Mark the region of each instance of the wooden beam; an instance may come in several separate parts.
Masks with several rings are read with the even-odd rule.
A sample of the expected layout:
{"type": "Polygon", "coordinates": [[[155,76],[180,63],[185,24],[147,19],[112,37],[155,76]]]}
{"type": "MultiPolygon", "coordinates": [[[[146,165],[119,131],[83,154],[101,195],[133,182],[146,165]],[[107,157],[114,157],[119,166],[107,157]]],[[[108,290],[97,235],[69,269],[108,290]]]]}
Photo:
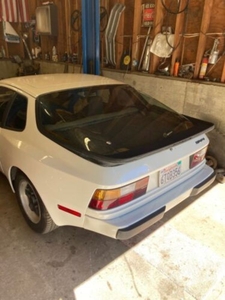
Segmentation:
{"type": "MultiPolygon", "coordinates": [[[[175,50],[174,50],[172,55],[171,64],[170,75],[173,75],[174,67],[174,65],[177,59],[182,65],[181,57],[181,53],[184,41],[184,39],[182,36],[184,28],[185,18],[185,14],[187,14],[187,12],[183,12],[183,13],[178,14],[176,18],[176,22],[174,34],[174,44],[175,50]]],[[[181,0],[179,8],[179,10],[183,10],[187,4],[187,0],[181,0]]]]}
{"type": "Polygon", "coordinates": [[[201,25],[200,34],[197,52],[196,61],[195,65],[194,78],[198,78],[199,72],[201,65],[202,58],[204,54],[205,50],[206,42],[207,37],[206,34],[209,28],[211,15],[213,7],[214,1],[215,0],[205,0],[203,9],[203,13],[201,25]]]}
{"type": "Polygon", "coordinates": [[[133,25],[132,44],[132,70],[136,70],[137,68],[138,62],[139,60],[139,53],[140,51],[139,46],[140,40],[139,42],[139,37],[141,26],[141,10],[142,0],[135,0],[134,7],[134,21],[133,25]],[[136,62],[137,64],[137,65],[134,65],[133,62],[136,62]]]}
{"type": "MultiPolygon", "coordinates": [[[[117,31],[115,42],[116,44],[115,50],[116,54],[115,53],[116,61],[116,69],[119,69],[120,67],[120,61],[123,53],[124,47],[124,37],[123,39],[124,31],[124,16],[126,9],[125,7],[125,10],[122,12],[119,24],[117,31]]],[[[125,0],[120,0],[120,3],[125,5],[125,0]]]]}
{"type": "Polygon", "coordinates": [[[67,39],[66,48],[67,53],[72,53],[71,40],[71,5],[70,0],[66,0],[65,3],[65,17],[66,15],[65,22],[66,29],[65,31],[67,39]]]}
{"type": "Polygon", "coordinates": [[[224,61],[222,74],[221,77],[221,82],[224,83],[225,83],[225,61],[224,61]]]}
{"type": "MultiPolygon", "coordinates": [[[[162,5],[161,1],[156,1],[155,6],[154,26],[153,32],[153,35],[155,38],[156,34],[160,33],[162,28],[164,16],[164,9],[162,5]]],[[[151,53],[151,59],[150,64],[149,73],[155,73],[156,70],[159,64],[159,62],[160,58],[157,56],[151,53]]]]}

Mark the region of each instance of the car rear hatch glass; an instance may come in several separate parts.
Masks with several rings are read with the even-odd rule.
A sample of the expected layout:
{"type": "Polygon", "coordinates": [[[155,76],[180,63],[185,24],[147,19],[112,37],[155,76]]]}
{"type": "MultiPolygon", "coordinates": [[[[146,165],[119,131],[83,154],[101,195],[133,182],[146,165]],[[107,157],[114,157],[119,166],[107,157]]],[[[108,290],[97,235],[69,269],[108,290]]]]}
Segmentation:
{"type": "Polygon", "coordinates": [[[121,84],[116,85],[105,85],[79,89],[60,91],[43,95],[37,99],[36,111],[37,123],[39,129],[43,134],[62,146],[84,158],[100,164],[112,165],[119,164],[139,158],[148,154],[181,142],[202,133],[213,129],[213,124],[209,122],[203,121],[182,115],[177,113],[150,96],[141,94],[129,85],[121,84]]]}

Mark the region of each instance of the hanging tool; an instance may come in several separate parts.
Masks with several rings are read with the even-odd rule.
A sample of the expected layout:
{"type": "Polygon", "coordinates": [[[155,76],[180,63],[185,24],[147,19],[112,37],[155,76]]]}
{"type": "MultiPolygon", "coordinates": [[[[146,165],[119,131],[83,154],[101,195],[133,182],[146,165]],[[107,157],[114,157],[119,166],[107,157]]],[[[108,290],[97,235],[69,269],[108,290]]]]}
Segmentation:
{"type": "Polygon", "coordinates": [[[74,10],[71,15],[70,20],[71,25],[71,29],[76,32],[80,31],[81,27],[81,20],[82,16],[81,15],[81,11],[77,10],[74,10]]]}
{"type": "Polygon", "coordinates": [[[214,44],[212,50],[211,50],[208,62],[210,64],[215,64],[217,62],[219,53],[218,47],[219,43],[219,39],[217,37],[214,42],[214,44]]]}
{"type": "Polygon", "coordinates": [[[148,39],[147,45],[145,51],[144,57],[141,69],[143,70],[141,71],[145,71],[147,72],[149,71],[150,57],[151,53],[150,50],[152,43],[152,39],[148,39]]]}
{"type": "MultiPolygon", "coordinates": [[[[150,44],[149,47],[150,48],[151,43],[149,43],[149,38],[151,37],[149,37],[151,30],[152,26],[149,26],[145,41],[143,49],[139,63],[138,68],[139,71],[141,69],[142,63],[145,53],[146,53],[146,55],[148,54],[146,50],[148,46],[148,44],[150,44]]],[[[150,52],[149,55],[150,57],[150,52]]]]}
{"type": "Polygon", "coordinates": [[[116,3],[112,9],[110,13],[109,20],[106,29],[105,33],[106,53],[106,62],[113,65],[116,65],[115,50],[115,40],[116,34],[120,19],[121,15],[125,8],[125,6],[124,4],[116,3]]]}
{"type": "Polygon", "coordinates": [[[103,32],[105,31],[108,21],[108,13],[105,7],[101,6],[100,7],[100,31],[103,32]]]}
{"type": "Polygon", "coordinates": [[[213,70],[218,63],[221,59],[221,58],[225,56],[225,50],[218,58],[216,62],[216,63],[211,66],[210,67],[207,71],[206,76],[208,76],[213,70]]]}
{"type": "Polygon", "coordinates": [[[25,47],[27,53],[30,60],[33,61],[33,59],[30,51],[26,42],[26,40],[28,37],[29,36],[25,33],[23,33],[21,37],[22,40],[25,47]]]}

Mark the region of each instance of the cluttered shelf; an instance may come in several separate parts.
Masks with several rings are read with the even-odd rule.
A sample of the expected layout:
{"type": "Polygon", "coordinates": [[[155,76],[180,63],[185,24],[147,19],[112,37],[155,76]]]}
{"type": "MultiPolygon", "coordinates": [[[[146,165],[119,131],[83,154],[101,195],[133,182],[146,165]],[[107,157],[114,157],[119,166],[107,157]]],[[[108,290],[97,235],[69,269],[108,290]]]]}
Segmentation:
{"type": "MultiPolygon", "coordinates": [[[[119,0],[99,0],[100,8],[100,52],[101,68],[113,69],[124,72],[134,72],[152,75],[176,77],[185,79],[225,83],[225,26],[224,22],[225,2],[220,0],[195,1],[187,0],[174,1],[170,0],[119,0]]],[[[33,61],[44,61],[71,64],[77,66],[82,65],[82,0],[61,1],[57,0],[43,3],[39,0],[29,2],[29,13],[32,17],[30,21],[22,24],[18,23],[10,23],[11,28],[18,34],[20,42],[12,43],[1,38],[0,43],[0,58],[10,58],[17,55],[24,59],[29,59],[33,61]],[[40,22],[43,17],[48,16],[52,22],[40,22]],[[43,24],[49,24],[46,28],[43,24]]],[[[0,36],[4,37],[4,33],[1,28],[0,36]]]]}
{"type": "MultiPolygon", "coordinates": [[[[126,13],[126,9],[130,9],[130,5],[126,8],[120,22],[124,28],[123,34],[125,38],[123,40],[124,55],[121,59],[120,65],[111,63],[111,59],[106,59],[110,68],[123,69],[159,75],[180,77],[188,79],[198,79],[208,81],[225,82],[225,65],[224,22],[225,4],[218,0],[209,0],[208,2],[183,0],[177,2],[170,0],[161,0],[149,1],[135,0],[133,7],[134,16],[133,25],[133,30],[128,26],[129,20],[126,13]],[[126,41],[130,38],[129,43],[126,41]]],[[[116,38],[114,48],[118,47],[116,38]]],[[[115,54],[119,58],[119,53],[117,50],[115,54]]],[[[124,6],[127,2],[128,1],[124,1],[124,6]]]]}

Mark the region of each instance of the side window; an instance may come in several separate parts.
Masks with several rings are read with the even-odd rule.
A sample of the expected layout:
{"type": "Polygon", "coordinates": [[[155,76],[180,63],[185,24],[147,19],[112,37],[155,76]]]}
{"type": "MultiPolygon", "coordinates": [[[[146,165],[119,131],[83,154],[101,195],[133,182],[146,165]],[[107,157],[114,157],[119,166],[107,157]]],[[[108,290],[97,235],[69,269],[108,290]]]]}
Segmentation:
{"type": "Polygon", "coordinates": [[[0,126],[1,126],[4,114],[6,110],[8,103],[8,101],[3,101],[1,102],[0,100],[0,126]]]}
{"type": "Polygon", "coordinates": [[[16,93],[15,92],[8,89],[4,87],[0,87],[0,126],[2,126],[3,119],[7,111],[7,109],[9,106],[10,101],[14,98],[16,93]]]}
{"type": "Polygon", "coordinates": [[[27,100],[24,96],[17,94],[14,100],[13,101],[8,113],[5,124],[5,127],[8,128],[15,130],[20,131],[24,130],[26,125],[27,111],[27,100]]]}

